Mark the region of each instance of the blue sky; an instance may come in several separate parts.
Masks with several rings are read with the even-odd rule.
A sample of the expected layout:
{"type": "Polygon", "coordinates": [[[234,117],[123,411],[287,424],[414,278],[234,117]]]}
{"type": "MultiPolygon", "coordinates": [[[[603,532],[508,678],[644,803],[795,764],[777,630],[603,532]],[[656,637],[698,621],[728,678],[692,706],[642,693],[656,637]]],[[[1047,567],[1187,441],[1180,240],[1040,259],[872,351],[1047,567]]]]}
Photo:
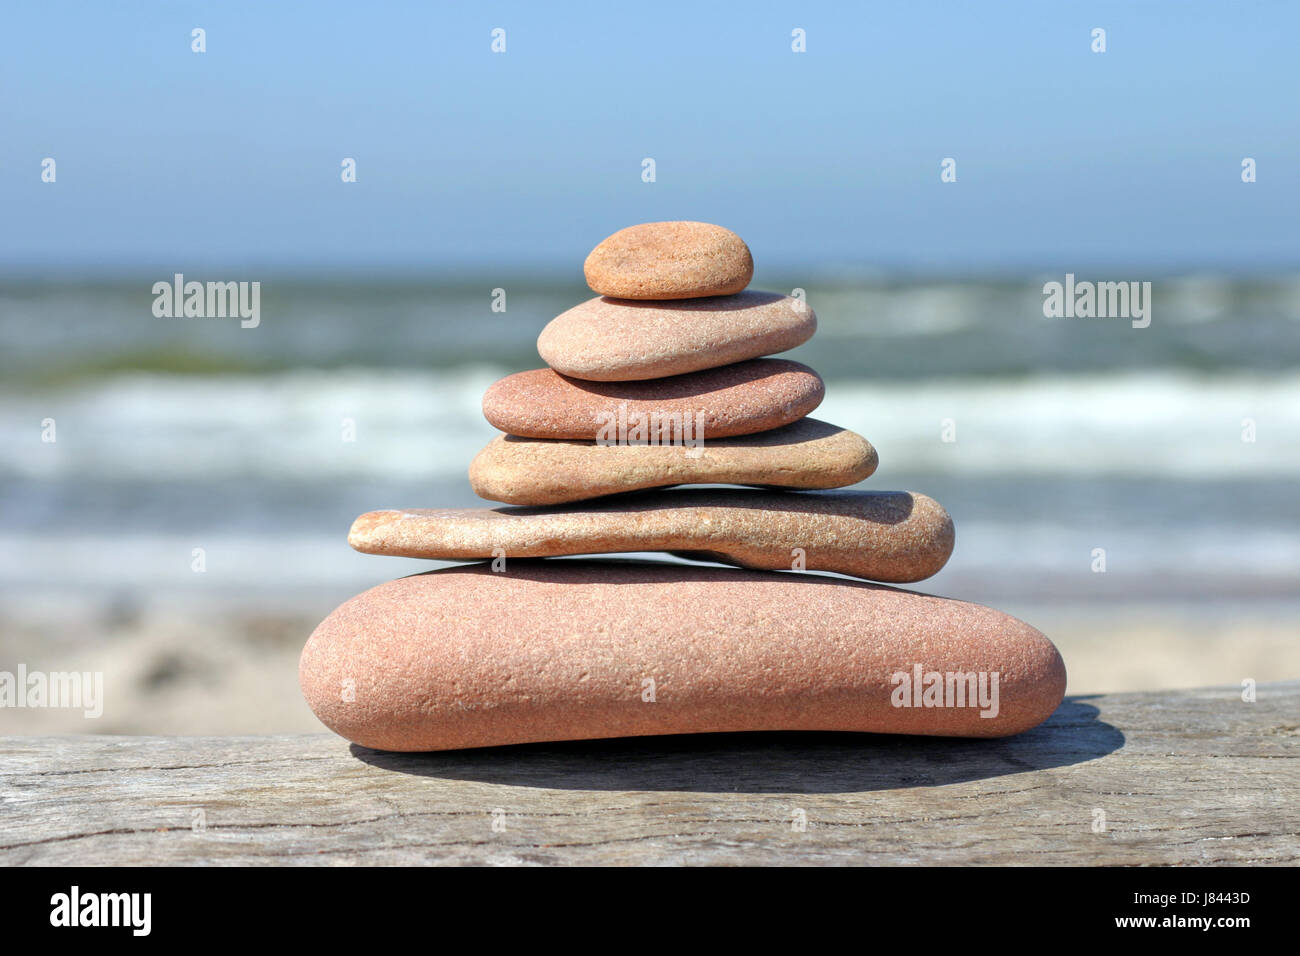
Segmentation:
{"type": "Polygon", "coordinates": [[[633,221],[684,218],[722,222],[748,240],[760,267],[862,268],[950,273],[1083,269],[1110,264],[1148,269],[1247,272],[1300,266],[1300,125],[1296,118],[1300,13],[1295,3],[1092,3],[702,4],[65,3],[7,5],[0,17],[0,269],[9,274],[226,268],[431,273],[512,268],[569,274],[598,239],[633,221]],[[47,155],[57,162],[57,183],[40,182],[40,162],[47,155]],[[358,183],[340,182],[342,158],[357,159],[358,183]],[[1240,162],[1255,157],[1259,182],[1242,184],[1240,162]],[[207,30],[207,53],[190,52],[190,30],[207,30]],[[1107,53],[1090,51],[1092,28],[1107,29],[1107,53]],[[957,160],[957,183],[939,182],[944,157],[957,160]],[[492,28],[506,29],[507,53],[490,52],[492,28]],[[806,29],[807,53],[790,52],[794,27],[806,29]],[[642,158],[656,159],[657,182],[641,182],[642,158]]]}

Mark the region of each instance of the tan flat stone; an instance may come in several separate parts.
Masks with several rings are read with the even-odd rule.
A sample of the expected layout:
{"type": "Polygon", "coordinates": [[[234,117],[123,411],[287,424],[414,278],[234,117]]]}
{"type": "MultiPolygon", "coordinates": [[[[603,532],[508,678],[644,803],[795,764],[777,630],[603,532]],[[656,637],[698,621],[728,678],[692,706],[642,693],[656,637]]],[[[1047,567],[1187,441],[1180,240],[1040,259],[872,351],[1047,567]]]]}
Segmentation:
{"type": "Polygon", "coordinates": [[[608,237],[595,247],[584,263],[584,273],[589,286],[599,294],[623,298],[662,300],[733,294],[744,290],[752,277],[753,263],[750,251],[738,235],[722,227],[706,223],[683,221],[669,221],[640,224],[623,229],[608,237]]]}
{"type": "Polygon", "coordinates": [[[503,435],[490,442],[472,461],[469,470],[470,485],[481,498],[519,505],[552,505],[630,491],[681,484],[736,484],[822,490],[854,484],[868,477],[877,468],[877,452],[865,439],[850,431],[807,417],[788,426],[757,434],[709,441],[707,434],[701,447],[655,444],[601,444],[594,442],[539,440],[503,435]]]}
{"type": "Polygon", "coordinates": [[[527,438],[596,440],[602,434],[635,428],[639,418],[651,423],[669,421],[670,430],[683,421],[701,429],[706,439],[750,434],[776,428],[805,417],[819,405],[824,395],[824,383],[813,370],[799,363],[780,359],[756,359],[718,368],[666,378],[632,382],[591,382],[566,377],[548,368],[515,373],[493,384],[482,399],[486,420],[505,433],[527,438]]]}
{"type": "Polygon", "coordinates": [[[802,300],[775,293],[750,291],[736,295],[670,302],[638,302],[605,298],[591,299],[561,314],[545,326],[538,339],[538,351],[545,363],[558,372],[575,378],[597,381],[623,381],[661,378],[722,366],[789,350],[808,340],[816,330],[816,313],[802,300]]]}
{"type": "Polygon", "coordinates": [[[510,562],[505,573],[493,573],[490,564],[448,568],[385,583],[342,604],[315,629],[300,658],[300,682],[308,704],[327,728],[365,747],[396,751],[423,751],[640,735],[744,731],[846,731],[997,738],[1027,730],[1045,720],[1062,701],[1067,676],[1059,653],[1045,636],[1024,622],[983,606],[827,576],[650,563],[560,560],[510,562]]]}
{"type": "Polygon", "coordinates": [[[936,573],[950,557],[954,542],[954,528],[948,513],[929,496],[905,492],[798,492],[734,489],[655,491],[563,507],[377,511],[362,515],[353,523],[348,540],[352,547],[365,553],[435,559],[531,558],[569,555],[662,551],[753,568],[831,571],[878,581],[902,583],[919,581],[936,573]]]}

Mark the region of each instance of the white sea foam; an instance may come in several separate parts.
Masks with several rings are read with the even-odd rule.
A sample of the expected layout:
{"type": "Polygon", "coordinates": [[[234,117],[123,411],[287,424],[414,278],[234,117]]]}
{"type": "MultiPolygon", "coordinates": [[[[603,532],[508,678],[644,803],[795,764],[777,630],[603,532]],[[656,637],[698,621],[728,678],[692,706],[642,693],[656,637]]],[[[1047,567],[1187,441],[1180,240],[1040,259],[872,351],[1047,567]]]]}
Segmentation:
{"type": "MultiPolygon", "coordinates": [[[[486,387],[508,370],[483,366],[423,372],[374,370],[301,371],[261,376],[197,377],[127,374],[66,390],[0,393],[0,475],[37,479],[96,480],[270,478],[309,482],[372,477],[414,481],[463,477],[468,462],[496,432],[483,419],[479,403],[486,387]],[[41,442],[42,420],[55,419],[57,442],[41,442]],[[355,422],[356,441],[346,442],[344,418],[355,422]]],[[[1184,372],[1040,377],[1021,380],[939,380],[910,383],[831,380],[817,417],[862,433],[879,449],[882,475],[892,471],[961,475],[1120,476],[1175,478],[1276,478],[1300,475],[1300,373],[1196,376],[1184,372]],[[1245,420],[1254,422],[1256,441],[1242,441],[1245,420]],[[951,420],[957,441],[942,441],[946,420],[951,420]]]]}
{"type": "Polygon", "coordinates": [[[1174,478],[1278,478],[1300,472],[1300,374],[1197,377],[1179,373],[1140,374],[1063,376],[987,381],[944,380],[911,384],[828,383],[827,398],[815,415],[866,435],[880,452],[882,468],[917,472],[994,475],[1124,476],[1174,478]],[[1242,441],[1252,422],[1255,441],[1242,441]],[[944,442],[945,430],[956,441],[944,442]]]}
{"type": "Polygon", "coordinates": [[[383,476],[394,479],[414,479],[463,472],[470,459],[495,433],[483,418],[480,404],[483,391],[505,372],[499,369],[475,367],[434,373],[383,370],[301,371],[262,376],[192,377],[162,375],[126,375],[65,391],[6,397],[0,419],[0,472],[33,478],[151,480],[217,479],[259,477],[313,481],[341,477],[383,476]],[[42,420],[54,418],[56,442],[41,442],[42,420]]]}

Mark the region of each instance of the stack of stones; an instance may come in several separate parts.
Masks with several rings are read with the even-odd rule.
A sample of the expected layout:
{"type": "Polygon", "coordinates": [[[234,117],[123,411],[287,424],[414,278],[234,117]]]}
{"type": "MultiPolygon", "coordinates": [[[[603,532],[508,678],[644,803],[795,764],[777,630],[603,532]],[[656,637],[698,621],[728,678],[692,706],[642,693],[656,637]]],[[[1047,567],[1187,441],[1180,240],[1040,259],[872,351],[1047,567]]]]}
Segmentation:
{"type": "Polygon", "coordinates": [[[388,582],[342,604],[314,631],[301,656],[300,679],[309,704],[325,725],[354,742],[377,749],[413,751],[636,735],[757,730],[830,730],[991,737],[1017,733],[1039,724],[1059,706],[1065,687],[1064,665],[1051,642],[1031,626],[990,608],[866,582],[915,582],[938,572],[951,554],[955,532],[945,509],[924,494],[888,491],[829,491],[864,481],[878,464],[874,447],[850,431],[807,417],[823,400],[824,382],[805,364],[767,357],[810,339],[817,319],[801,298],[746,290],[754,267],[748,246],[728,229],[697,222],[664,222],[626,228],[597,245],[585,263],[586,279],[597,296],[551,320],[537,340],[546,368],[512,374],[489,388],[482,405],[488,421],[502,431],[470,464],[475,493],[511,508],[373,511],[356,519],[348,541],[364,553],[474,562],[388,582]],[[561,556],[662,551],[707,564],[619,559],[545,560],[561,556]],[[735,484],[746,488],[676,489],[687,484],[735,484]]]}

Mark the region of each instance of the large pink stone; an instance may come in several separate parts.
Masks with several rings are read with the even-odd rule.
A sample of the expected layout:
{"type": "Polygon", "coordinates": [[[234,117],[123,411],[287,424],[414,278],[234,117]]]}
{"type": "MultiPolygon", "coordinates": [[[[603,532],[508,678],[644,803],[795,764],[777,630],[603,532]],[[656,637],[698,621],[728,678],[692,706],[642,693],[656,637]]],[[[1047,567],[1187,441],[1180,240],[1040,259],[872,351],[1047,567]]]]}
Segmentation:
{"type": "Polygon", "coordinates": [[[626,562],[554,560],[511,561],[501,574],[486,564],[445,569],[385,583],[344,603],[316,628],[302,654],[299,680],[315,715],[338,734],[367,747],[403,751],[439,750],[557,740],[721,731],[804,730],[993,737],[1019,733],[1044,721],[1063,699],[1066,670],[1053,644],[1032,626],[988,607],[827,576],[626,562]],[[931,707],[920,689],[939,675],[931,707]],[[982,679],[987,699],[964,697],[982,679]]]}

